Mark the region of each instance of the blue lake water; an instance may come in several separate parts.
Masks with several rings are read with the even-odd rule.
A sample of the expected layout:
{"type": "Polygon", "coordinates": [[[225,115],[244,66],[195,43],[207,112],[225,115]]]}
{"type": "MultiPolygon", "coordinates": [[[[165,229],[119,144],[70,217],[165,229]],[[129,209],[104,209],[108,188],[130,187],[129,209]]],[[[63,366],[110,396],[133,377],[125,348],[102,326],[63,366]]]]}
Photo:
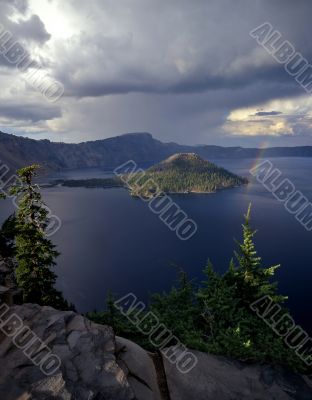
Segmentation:
{"type": "MultiPolygon", "coordinates": [[[[295,320],[312,334],[310,311],[312,299],[312,232],[308,232],[259,182],[252,180],[247,186],[221,191],[215,194],[174,196],[175,200],[181,207],[198,225],[198,232],[189,241],[181,241],[140,199],[134,199],[123,189],[93,189],[56,187],[44,190],[44,197],[49,207],[62,219],[62,227],[52,238],[61,253],[56,270],[58,277],[58,286],[64,293],[68,300],[74,303],[80,312],[103,308],[108,289],[120,296],[132,291],[142,301],[147,301],[149,292],[168,290],[176,278],[176,266],[181,267],[200,282],[202,278],[202,271],[209,257],[218,271],[225,271],[235,248],[234,238],[241,239],[241,224],[249,203],[252,202],[252,223],[257,230],[256,245],[265,265],[282,264],[277,276],[281,293],[289,295],[288,305],[295,320]]],[[[271,161],[282,171],[283,177],[288,178],[312,201],[312,158],[276,158],[271,161]]],[[[251,177],[248,171],[255,161],[251,160],[214,160],[217,164],[241,175],[251,177]]],[[[66,177],[77,178],[98,177],[103,176],[103,171],[95,170],[67,172],[66,177]]],[[[9,200],[1,203],[0,220],[4,219],[13,209],[9,200]]]]}

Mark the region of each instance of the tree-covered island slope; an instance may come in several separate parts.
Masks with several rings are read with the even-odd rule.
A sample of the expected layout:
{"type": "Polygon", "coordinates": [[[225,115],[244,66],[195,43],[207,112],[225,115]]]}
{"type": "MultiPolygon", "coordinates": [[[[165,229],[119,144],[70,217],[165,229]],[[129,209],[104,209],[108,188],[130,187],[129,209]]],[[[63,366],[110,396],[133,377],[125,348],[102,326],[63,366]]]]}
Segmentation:
{"type": "Polygon", "coordinates": [[[195,153],[177,153],[144,171],[140,169],[124,175],[101,178],[81,179],[59,180],[52,182],[52,185],[59,184],[68,187],[103,188],[123,187],[127,188],[132,196],[149,198],[157,195],[161,192],[170,194],[201,193],[213,193],[217,190],[239,186],[248,183],[247,179],[234,174],[223,168],[203,159],[195,153]]]}
{"type": "Polygon", "coordinates": [[[140,173],[132,174],[127,182],[130,189],[131,194],[135,196],[152,197],[160,191],[166,193],[212,193],[217,190],[239,186],[248,183],[247,179],[236,175],[223,168],[203,159],[195,153],[178,153],[140,173]]]}

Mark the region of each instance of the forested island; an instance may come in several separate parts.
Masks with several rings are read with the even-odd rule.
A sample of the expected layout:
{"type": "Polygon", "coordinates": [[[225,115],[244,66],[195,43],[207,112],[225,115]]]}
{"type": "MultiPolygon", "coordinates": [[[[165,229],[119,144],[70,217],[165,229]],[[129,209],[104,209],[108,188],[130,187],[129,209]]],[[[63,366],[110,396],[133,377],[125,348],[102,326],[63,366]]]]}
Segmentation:
{"type": "Polygon", "coordinates": [[[143,172],[132,174],[128,180],[128,185],[133,196],[153,197],[159,191],[166,193],[176,194],[187,193],[212,193],[220,189],[229,188],[249,183],[247,179],[236,175],[210,162],[203,159],[198,155],[194,153],[178,153],[155,165],[143,172]]]}
{"type": "Polygon", "coordinates": [[[234,174],[223,168],[203,159],[198,155],[194,153],[178,153],[155,165],[144,171],[132,172],[127,175],[115,176],[103,178],[78,179],[60,180],[54,181],[49,185],[61,185],[67,187],[106,188],[123,187],[127,188],[132,196],[149,198],[154,196],[160,192],[174,194],[199,193],[212,193],[218,190],[238,186],[249,183],[247,179],[234,174]]]}

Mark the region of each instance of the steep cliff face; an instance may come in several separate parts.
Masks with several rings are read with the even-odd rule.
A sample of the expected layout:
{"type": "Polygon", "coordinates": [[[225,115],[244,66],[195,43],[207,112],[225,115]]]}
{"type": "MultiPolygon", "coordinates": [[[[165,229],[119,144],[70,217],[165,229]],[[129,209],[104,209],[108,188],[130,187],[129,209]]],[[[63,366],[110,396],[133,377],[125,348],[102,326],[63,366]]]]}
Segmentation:
{"type": "Polygon", "coordinates": [[[211,399],[226,400],[265,400],[269,399],[282,400],[307,400],[312,398],[312,388],[307,378],[267,366],[247,365],[207,354],[194,352],[199,362],[189,373],[183,374],[164,357],[150,354],[134,343],[122,338],[115,337],[112,328],[93,323],[82,316],[73,312],[61,312],[49,307],[27,304],[10,307],[0,303],[0,400],[34,399],[83,400],[203,400],[211,399]]]}

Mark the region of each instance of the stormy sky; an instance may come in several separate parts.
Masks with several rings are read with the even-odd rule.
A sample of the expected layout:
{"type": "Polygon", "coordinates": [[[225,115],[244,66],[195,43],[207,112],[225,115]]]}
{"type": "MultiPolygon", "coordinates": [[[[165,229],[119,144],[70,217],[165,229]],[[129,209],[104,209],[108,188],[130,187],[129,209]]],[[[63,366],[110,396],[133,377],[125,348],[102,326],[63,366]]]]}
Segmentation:
{"type": "Polygon", "coordinates": [[[251,37],[250,32],[267,21],[281,36],[281,43],[286,40],[310,63],[312,63],[311,24],[312,0],[87,0],[0,0],[0,23],[3,29],[0,35],[0,130],[34,138],[48,138],[54,141],[78,142],[109,137],[128,132],[150,132],[159,140],[190,144],[210,144],[252,146],[295,145],[312,145],[312,98],[296,80],[285,71],[284,65],[280,63],[251,37]],[[40,69],[40,73],[61,84],[64,89],[63,97],[52,103],[30,81],[28,76],[40,69]],[[17,63],[7,60],[3,32],[11,34],[11,44],[17,43],[33,64],[24,69],[18,68],[17,63]]]}

